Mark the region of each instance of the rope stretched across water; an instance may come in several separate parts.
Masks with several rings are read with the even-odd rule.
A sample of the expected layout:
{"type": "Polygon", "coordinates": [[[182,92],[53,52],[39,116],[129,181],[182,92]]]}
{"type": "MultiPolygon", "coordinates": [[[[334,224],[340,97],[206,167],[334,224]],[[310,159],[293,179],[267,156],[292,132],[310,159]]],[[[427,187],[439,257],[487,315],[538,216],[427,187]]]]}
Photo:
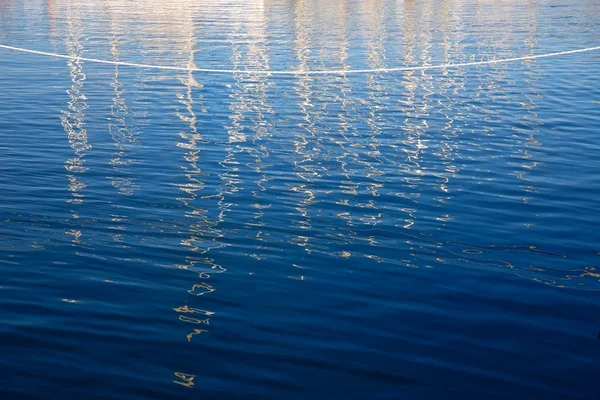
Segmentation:
{"type": "Polygon", "coordinates": [[[0,48],[8,50],[51,57],[72,60],[103,64],[131,67],[165,70],[203,73],[212,74],[233,74],[272,75],[339,75],[354,74],[377,73],[387,73],[430,70],[467,67],[474,66],[507,63],[553,57],[557,57],[580,53],[596,51],[600,50],[600,46],[566,51],[500,59],[494,59],[482,61],[477,61],[461,63],[453,63],[407,67],[376,68],[370,69],[350,69],[328,70],[248,70],[228,69],[194,68],[148,64],[105,60],[100,59],[67,55],[33,50],[5,45],[0,44],[0,48]]]}

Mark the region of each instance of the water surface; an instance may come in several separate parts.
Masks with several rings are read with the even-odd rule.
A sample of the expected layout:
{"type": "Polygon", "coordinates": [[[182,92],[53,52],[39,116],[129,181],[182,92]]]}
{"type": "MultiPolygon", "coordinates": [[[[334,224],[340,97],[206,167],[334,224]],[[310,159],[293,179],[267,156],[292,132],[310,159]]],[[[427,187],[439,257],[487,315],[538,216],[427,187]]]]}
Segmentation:
{"type": "Polygon", "coordinates": [[[600,266],[600,162],[600,51],[471,67],[389,73],[268,75],[264,72],[394,68],[483,61],[581,49],[600,45],[600,1],[371,0],[196,0],[140,1],[0,0],[0,44],[70,56],[64,59],[0,49],[0,392],[2,399],[307,399],[504,399],[508,398],[589,399],[599,396],[600,266]],[[210,74],[94,63],[76,57],[165,66],[235,70],[210,74]]]}

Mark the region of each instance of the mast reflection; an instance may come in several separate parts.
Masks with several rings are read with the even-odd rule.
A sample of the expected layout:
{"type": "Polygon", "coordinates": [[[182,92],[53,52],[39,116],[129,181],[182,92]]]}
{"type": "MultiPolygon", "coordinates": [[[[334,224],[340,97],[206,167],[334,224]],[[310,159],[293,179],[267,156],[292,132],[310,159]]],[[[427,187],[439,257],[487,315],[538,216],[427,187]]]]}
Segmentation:
{"type": "MultiPolygon", "coordinates": [[[[71,221],[78,220],[79,214],[76,207],[84,202],[84,190],[86,186],[82,178],[88,169],[85,164],[85,156],[92,147],[88,140],[87,130],[84,126],[85,118],[85,111],[88,107],[83,89],[86,76],[83,70],[83,61],[75,58],[67,62],[72,83],[71,87],[67,91],[69,98],[67,109],[62,111],[61,122],[66,133],[69,144],[73,150],[73,156],[65,162],[64,166],[67,172],[71,197],[67,202],[73,205],[71,221]]],[[[84,48],[82,44],[83,32],[83,24],[80,11],[77,7],[72,7],[69,1],[66,11],[67,35],[65,39],[65,44],[69,55],[73,57],[79,57],[83,56],[84,48]]],[[[77,243],[81,242],[82,231],[78,229],[72,229],[66,233],[72,236],[72,240],[77,243]]]]}

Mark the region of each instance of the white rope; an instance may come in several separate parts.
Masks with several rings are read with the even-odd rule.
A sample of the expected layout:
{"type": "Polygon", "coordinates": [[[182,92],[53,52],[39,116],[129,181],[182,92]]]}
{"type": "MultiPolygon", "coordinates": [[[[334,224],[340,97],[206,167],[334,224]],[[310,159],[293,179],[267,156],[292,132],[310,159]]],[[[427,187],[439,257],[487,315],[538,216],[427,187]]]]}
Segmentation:
{"type": "Polygon", "coordinates": [[[245,70],[223,69],[197,68],[192,68],[124,62],[120,61],[111,61],[92,58],[81,57],[38,51],[5,45],[0,44],[0,48],[15,51],[58,58],[104,64],[132,67],[166,70],[204,73],[225,74],[232,74],[236,73],[258,75],[330,75],[335,74],[339,75],[352,74],[377,73],[385,73],[429,70],[466,67],[473,66],[506,63],[552,57],[556,57],[600,50],[600,46],[573,50],[535,55],[528,55],[520,57],[461,63],[454,63],[408,67],[361,69],[339,70],[281,70],[277,71],[261,70],[245,70]]]}

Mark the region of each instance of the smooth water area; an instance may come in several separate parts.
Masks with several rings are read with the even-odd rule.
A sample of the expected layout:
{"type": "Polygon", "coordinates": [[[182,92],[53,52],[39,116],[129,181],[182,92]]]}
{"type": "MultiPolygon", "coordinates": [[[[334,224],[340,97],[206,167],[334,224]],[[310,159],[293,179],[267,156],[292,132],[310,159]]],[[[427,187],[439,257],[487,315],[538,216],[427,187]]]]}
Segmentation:
{"type": "Polygon", "coordinates": [[[0,0],[0,45],[63,55],[71,59],[0,49],[0,399],[594,399],[600,395],[600,51],[493,64],[388,73],[269,75],[267,71],[374,70],[514,58],[600,46],[600,1],[382,0],[0,0]],[[122,63],[235,71],[206,73],[117,65],[122,63]],[[114,64],[90,62],[77,57],[100,59],[114,64]]]}

